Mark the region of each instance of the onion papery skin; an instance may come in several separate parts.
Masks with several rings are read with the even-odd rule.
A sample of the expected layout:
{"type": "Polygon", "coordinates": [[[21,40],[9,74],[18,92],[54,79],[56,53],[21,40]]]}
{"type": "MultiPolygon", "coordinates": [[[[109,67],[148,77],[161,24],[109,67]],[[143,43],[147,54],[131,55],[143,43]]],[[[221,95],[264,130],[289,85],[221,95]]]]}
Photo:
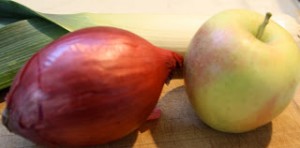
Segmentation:
{"type": "Polygon", "coordinates": [[[79,30],[68,34],[51,43],[42,49],[31,58],[18,73],[6,97],[7,105],[3,115],[3,121],[9,130],[26,138],[36,143],[49,146],[69,146],[73,147],[97,145],[107,143],[122,138],[135,130],[145,121],[152,111],[157,103],[164,83],[168,80],[173,70],[182,66],[183,57],[171,51],[156,47],[144,39],[128,31],[116,28],[108,27],[92,27],[79,30]]]}

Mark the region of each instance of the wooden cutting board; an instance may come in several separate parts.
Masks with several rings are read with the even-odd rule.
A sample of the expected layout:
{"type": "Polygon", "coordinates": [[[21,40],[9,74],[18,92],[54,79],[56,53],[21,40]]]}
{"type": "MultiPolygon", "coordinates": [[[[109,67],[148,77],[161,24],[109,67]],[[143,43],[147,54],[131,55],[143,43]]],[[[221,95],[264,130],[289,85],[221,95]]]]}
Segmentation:
{"type": "MultiPolygon", "coordinates": [[[[201,121],[195,114],[188,101],[188,99],[184,89],[183,80],[172,80],[170,84],[164,87],[158,106],[162,111],[162,117],[158,120],[145,123],[139,130],[122,139],[105,145],[93,147],[94,148],[130,147],[141,148],[194,148],[198,147],[205,148],[233,148],[237,147],[248,148],[260,148],[269,147],[280,148],[284,147],[289,148],[300,148],[300,90],[299,88],[293,100],[283,113],[282,113],[270,123],[253,131],[241,134],[231,134],[219,132],[210,128],[203,123],[201,121]]],[[[1,123],[0,126],[0,148],[43,148],[26,140],[19,136],[9,132],[1,123]]],[[[1,112],[5,104],[5,103],[0,103],[1,112]]]]}

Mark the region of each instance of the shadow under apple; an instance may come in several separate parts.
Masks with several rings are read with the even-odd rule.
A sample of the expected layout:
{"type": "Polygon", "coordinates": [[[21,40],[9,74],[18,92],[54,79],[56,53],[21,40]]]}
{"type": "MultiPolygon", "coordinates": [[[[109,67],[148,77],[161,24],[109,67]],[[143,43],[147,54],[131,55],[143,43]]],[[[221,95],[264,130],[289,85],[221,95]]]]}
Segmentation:
{"type": "Polygon", "coordinates": [[[158,120],[157,125],[150,128],[152,136],[154,140],[157,147],[163,147],[181,148],[188,147],[186,148],[199,147],[226,147],[230,148],[239,147],[247,147],[252,148],[267,147],[270,142],[272,133],[272,123],[268,124],[250,132],[235,134],[225,133],[217,131],[209,127],[200,120],[195,113],[190,104],[186,95],[184,86],[181,86],[174,89],[169,92],[164,96],[160,99],[158,106],[162,111],[162,117],[158,120]]]}

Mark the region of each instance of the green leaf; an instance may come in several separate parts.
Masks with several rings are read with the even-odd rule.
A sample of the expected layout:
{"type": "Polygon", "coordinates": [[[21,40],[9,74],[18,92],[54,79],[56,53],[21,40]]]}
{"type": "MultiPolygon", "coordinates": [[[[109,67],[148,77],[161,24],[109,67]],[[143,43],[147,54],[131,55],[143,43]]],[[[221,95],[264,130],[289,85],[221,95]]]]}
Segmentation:
{"type": "Polygon", "coordinates": [[[15,18],[20,20],[22,19],[26,19],[36,17],[38,17],[38,13],[20,4],[10,0],[0,0],[0,18],[15,18]]]}
{"type": "Polygon", "coordinates": [[[0,28],[1,28],[7,25],[15,22],[19,20],[20,19],[16,19],[12,18],[13,19],[7,18],[0,18],[0,28]]]}
{"type": "Polygon", "coordinates": [[[67,31],[56,25],[44,20],[37,18],[32,19],[24,20],[13,23],[6,26],[0,29],[0,71],[0,89],[2,89],[9,86],[17,72],[30,57],[40,49],[46,45],[50,42],[67,33],[67,31]]]}

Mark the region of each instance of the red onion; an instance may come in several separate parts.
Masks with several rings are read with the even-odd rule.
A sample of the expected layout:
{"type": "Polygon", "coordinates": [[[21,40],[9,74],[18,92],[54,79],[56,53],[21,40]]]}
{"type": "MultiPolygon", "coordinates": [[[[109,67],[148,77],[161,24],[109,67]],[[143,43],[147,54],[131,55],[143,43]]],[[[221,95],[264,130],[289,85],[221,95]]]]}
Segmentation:
{"type": "Polygon", "coordinates": [[[134,131],[147,119],[157,102],[164,84],[170,77],[170,75],[174,69],[182,66],[182,57],[176,53],[156,47],[140,37],[127,31],[115,28],[107,27],[94,27],[79,30],[68,34],[53,42],[41,50],[31,58],[17,75],[6,98],[7,106],[3,116],[3,121],[9,130],[39,144],[54,146],[56,145],[65,146],[86,146],[106,143],[123,137],[134,131]]]}

